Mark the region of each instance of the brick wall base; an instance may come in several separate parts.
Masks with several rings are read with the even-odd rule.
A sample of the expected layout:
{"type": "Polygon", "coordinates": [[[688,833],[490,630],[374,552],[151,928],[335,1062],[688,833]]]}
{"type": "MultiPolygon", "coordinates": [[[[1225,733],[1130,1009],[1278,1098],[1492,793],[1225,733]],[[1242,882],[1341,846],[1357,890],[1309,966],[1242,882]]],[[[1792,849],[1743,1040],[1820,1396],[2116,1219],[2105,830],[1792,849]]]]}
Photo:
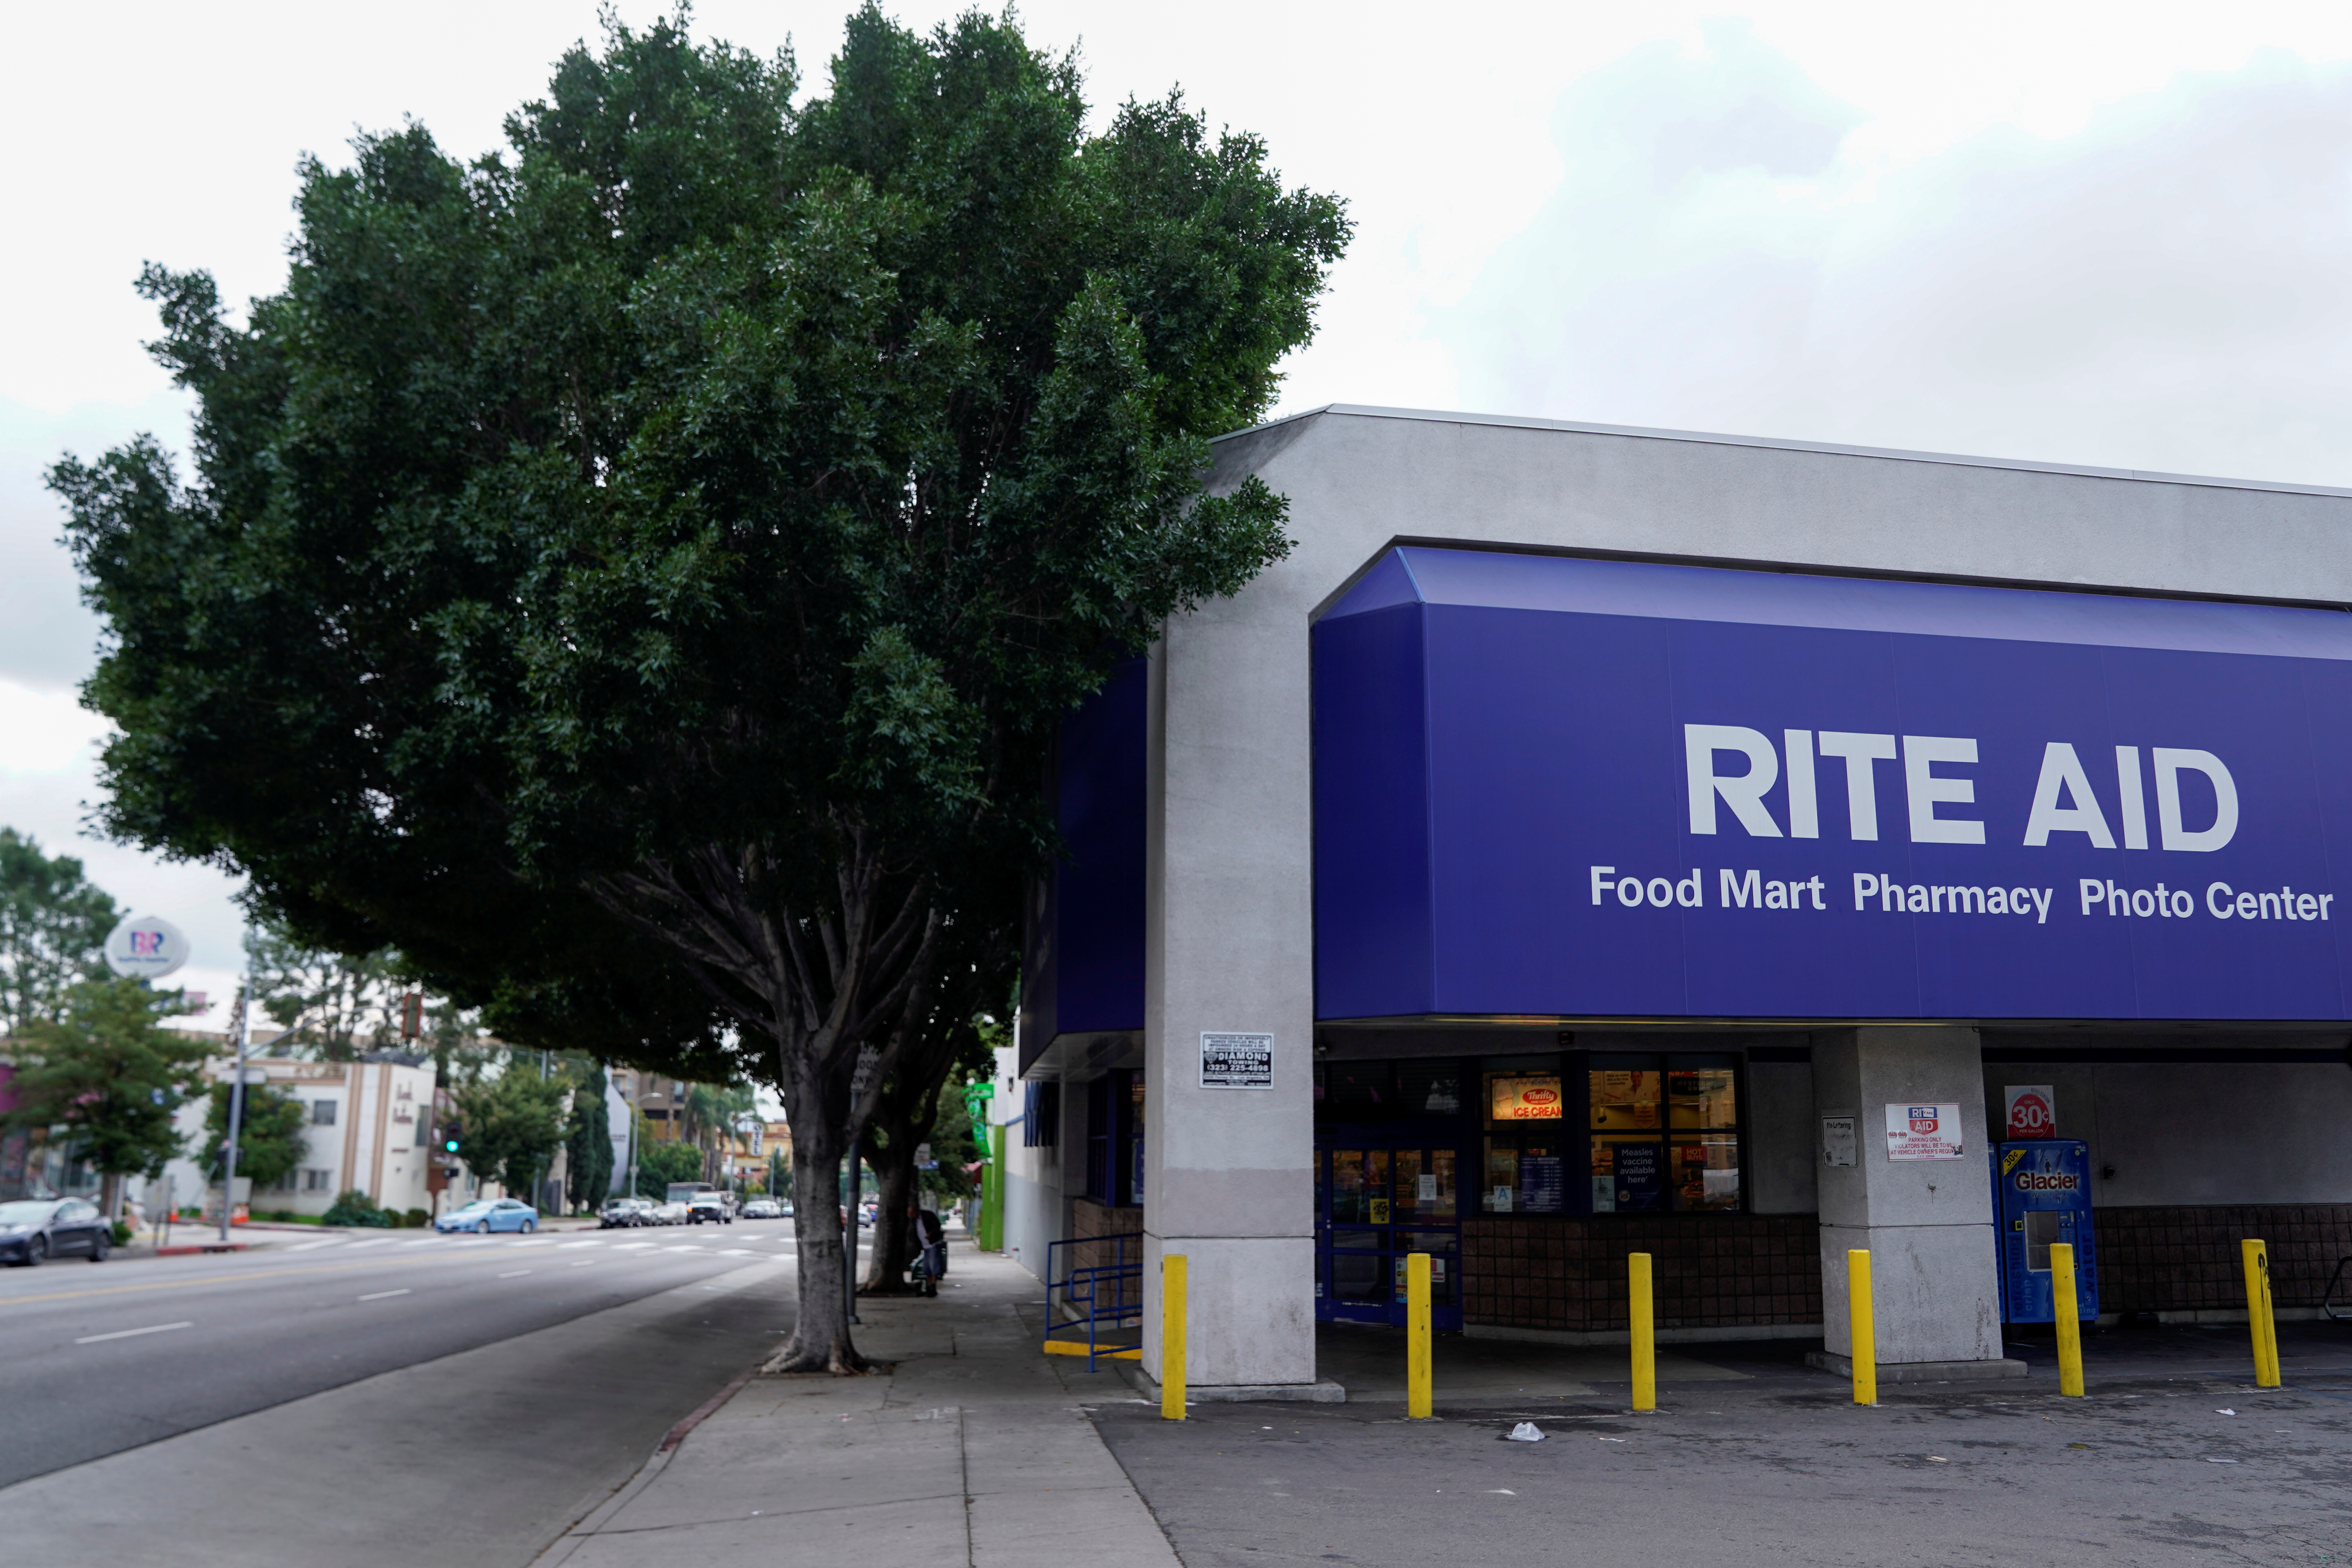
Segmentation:
{"type": "Polygon", "coordinates": [[[1627,1255],[1637,1250],[1652,1253],[1655,1322],[1660,1330],[1818,1323],[1822,1316],[1817,1217],[1813,1215],[1664,1215],[1643,1218],[1473,1218],[1462,1225],[1465,1323],[1496,1327],[1592,1331],[1628,1327],[1627,1255]]]}
{"type": "Polygon", "coordinates": [[[2102,1312],[2244,1309],[2246,1303],[2240,1241],[2257,1237],[2266,1241],[2274,1301],[2281,1307],[2316,1307],[2340,1259],[2352,1256],[2352,1205],[2259,1205],[2096,1208],[2094,1213],[2102,1312]]]}

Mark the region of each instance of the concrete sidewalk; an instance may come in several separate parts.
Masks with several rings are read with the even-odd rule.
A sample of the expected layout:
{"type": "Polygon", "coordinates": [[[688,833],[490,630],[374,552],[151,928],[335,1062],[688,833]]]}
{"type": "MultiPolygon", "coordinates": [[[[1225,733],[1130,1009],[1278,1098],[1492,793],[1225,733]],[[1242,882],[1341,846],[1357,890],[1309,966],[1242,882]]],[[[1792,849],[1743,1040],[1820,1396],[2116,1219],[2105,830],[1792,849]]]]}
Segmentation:
{"type": "Polygon", "coordinates": [[[866,1567],[1175,1568],[1178,1561],[1155,1520],[1098,1436],[1084,1406],[1138,1402],[1116,1375],[1039,1352],[1043,1288],[1015,1263],[959,1245],[940,1297],[860,1301],[859,1349],[894,1368],[874,1377],[751,1377],[541,1556],[543,1568],[618,1568],[690,1562],[702,1568],[807,1561],[826,1551],[866,1567]]]}

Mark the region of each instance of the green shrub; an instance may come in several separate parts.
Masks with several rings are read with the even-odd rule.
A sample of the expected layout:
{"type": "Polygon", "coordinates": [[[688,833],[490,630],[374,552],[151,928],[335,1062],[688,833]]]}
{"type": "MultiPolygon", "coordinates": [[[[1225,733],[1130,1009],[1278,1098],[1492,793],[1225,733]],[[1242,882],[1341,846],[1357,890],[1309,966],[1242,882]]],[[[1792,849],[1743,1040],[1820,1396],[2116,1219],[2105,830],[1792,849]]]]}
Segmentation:
{"type": "Polygon", "coordinates": [[[429,1222],[430,1215],[426,1210],[420,1208],[409,1208],[402,1216],[401,1222],[404,1226],[414,1228],[425,1226],[429,1222]]]}
{"type": "Polygon", "coordinates": [[[387,1227],[394,1224],[394,1216],[387,1211],[377,1208],[364,1193],[357,1190],[348,1190],[340,1194],[333,1205],[321,1218],[321,1224],[342,1226],[387,1227]]]}
{"type": "Polygon", "coordinates": [[[127,1247],[131,1239],[132,1232],[131,1226],[124,1221],[117,1220],[111,1224],[111,1244],[116,1247],[127,1247]]]}

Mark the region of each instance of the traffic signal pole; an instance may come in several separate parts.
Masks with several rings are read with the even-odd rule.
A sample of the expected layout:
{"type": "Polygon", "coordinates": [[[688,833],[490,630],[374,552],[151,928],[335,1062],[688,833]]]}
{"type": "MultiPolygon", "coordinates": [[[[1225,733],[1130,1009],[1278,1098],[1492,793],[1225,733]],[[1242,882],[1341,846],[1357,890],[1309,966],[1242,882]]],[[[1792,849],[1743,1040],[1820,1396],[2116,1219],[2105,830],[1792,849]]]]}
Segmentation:
{"type": "Polygon", "coordinates": [[[241,1125],[241,1112],[247,1087],[245,1081],[254,1006],[252,969],[249,963],[245,991],[239,1010],[236,1062],[228,1100],[227,1133],[224,1162],[224,1194],[219,1224],[219,1240],[225,1245],[230,1240],[234,1192],[241,1125]]]}

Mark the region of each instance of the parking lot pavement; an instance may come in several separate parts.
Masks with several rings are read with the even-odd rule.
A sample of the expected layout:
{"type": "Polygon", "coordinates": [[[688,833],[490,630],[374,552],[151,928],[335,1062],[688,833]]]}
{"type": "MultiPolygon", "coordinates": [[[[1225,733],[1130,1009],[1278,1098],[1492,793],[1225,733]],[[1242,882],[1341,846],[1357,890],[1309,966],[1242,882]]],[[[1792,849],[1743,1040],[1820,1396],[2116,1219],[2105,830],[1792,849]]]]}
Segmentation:
{"type": "Polygon", "coordinates": [[[1190,1568],[1265,1563],[1279,1558],[1397,1565],[1448,1561],[1473,1548],[1481,1562],[1603,1562],[1614,1568],[1686,1568],[1690,1563],[1921,1564],[2306,1564],[2352,1561],[2352,1329],[2326,1324],[2281,1324],[2289,1387],[2255,1391],[2242,1324],[2096,1336],[2088,1398],[2060,1397],[2047,1352],[2026,1347],[2033,1375],[1998,1383],[1883,1385],[1876,1408],[1854,1407],[1845,1384],[1801,1369],[1802,1342],[1679,1349],[1716,1368],[1709,1381],[1662,1381],[1658,1414],[1627,1414],[1623,1376],[1576,1352],[1582,1378],[1534,1382],[1540,1394],[1449,1399],[1441,1376],[1436,1420],[1408,1422],[1396,1401],[1199,1405],[1176,1424],[1137,1404],[1104,1402],[1094,1422],[1190,1568]],[[1505,1440],[1520,1419],[1547,1432],[1542,1443],[1505,1440]]]}

